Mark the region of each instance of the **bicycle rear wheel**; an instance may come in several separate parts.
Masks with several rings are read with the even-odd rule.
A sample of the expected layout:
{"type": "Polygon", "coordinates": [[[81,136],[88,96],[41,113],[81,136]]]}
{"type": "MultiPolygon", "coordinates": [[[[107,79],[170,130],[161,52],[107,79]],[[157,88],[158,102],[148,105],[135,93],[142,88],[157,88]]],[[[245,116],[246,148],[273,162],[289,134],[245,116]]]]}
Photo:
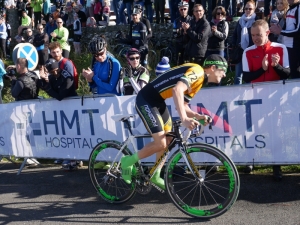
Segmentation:
{"type": "Polygon", "coordinates": [[[165,171],[165,178],[166,188],[169,196],[178,209],[190,216],[206,219],[218,216],[229,210],[236,200],[238,196],[240,184],[238,172],[234,164],[226,154],[214,147],[209,145],[198,143],[187,146],[187,152],[194,164],[193,170],[197,170],[204,180],[201,182],[199,178],[193,176],[189,170],[182,155],[179,150],[172,155],[165,171]]]}
{"type": "Polygon", "coordinates": [[[134,196],[136,187],[135,180],[130,184],[125,183],[121,175],[120,159],[125,155],[132,155],[129,149],[125,148],[122,152],[120,151],[121,147],[121,143],[114,141],[105,141],[98,144],[92,151],[89,158],[89,172],[92,183],[97,192],[101,198],[110,203],[121,203],[125,202],[129,200],[134,196]]]}

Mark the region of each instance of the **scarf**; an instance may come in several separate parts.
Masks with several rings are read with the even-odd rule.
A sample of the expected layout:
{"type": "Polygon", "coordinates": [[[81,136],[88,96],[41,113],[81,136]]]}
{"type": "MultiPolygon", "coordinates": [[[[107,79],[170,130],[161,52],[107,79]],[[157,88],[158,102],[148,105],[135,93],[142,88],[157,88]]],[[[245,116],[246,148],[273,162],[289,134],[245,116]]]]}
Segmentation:
{"type": "Polygon", "coordinates": [[[256,15],[254,12],[251,16],[247,17],[246,16],[245,14],[240,18],[239,23],[240,24],[242,29],[241,32],[241,45],[242,49],[246,49],[248,47],[249,43],[248,27],[249,29],[255,21],[256,15]]]}

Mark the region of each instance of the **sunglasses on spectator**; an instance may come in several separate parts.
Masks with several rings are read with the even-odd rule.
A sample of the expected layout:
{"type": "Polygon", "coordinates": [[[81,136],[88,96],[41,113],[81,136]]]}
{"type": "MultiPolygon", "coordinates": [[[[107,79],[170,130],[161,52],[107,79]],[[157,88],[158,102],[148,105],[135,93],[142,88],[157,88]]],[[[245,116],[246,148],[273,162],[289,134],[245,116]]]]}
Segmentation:
{"type": "Polygon", "coordinates": [[[250,10],[250,11],[254,9],[252,8],[245,8],[245,12],[246,10],[250,10]]]}
{"type": "Polygon", "coordinates": [[[105,52],[105,50],[103,50],[103,51],[96,54],[94,54],[94,58],[95,57],[103,56],[105,52]]]}
{"type": "Polygon", "coordinates": [[[61,24],[63,22],[57,22],[57,24],[61,24]]]}
{"type": "Polygon", "coordinates": [[[131,61],[138,60],[141,58],[138,56],[136,57],[129,57],[130,62],[131,61]]]}
{"type": "Polygon", "coordinates": [[[181,8],[180,11],[186,11],[188,9],[186,8],[181,8]]]}
{"type": "Polygon", "coordinates": [[[193,12],[202,12],[204,10],[196,10],[193,12]]]}
{"type": "Polygon", "coordinates": [[[43,30],[43,28],[38,28],[38,30],[43,30]]]}
{"type": "Polygon", "coordinates": [[[225,14],[221,12],[217,12],[216,15],[223,15],[225,14]]]}

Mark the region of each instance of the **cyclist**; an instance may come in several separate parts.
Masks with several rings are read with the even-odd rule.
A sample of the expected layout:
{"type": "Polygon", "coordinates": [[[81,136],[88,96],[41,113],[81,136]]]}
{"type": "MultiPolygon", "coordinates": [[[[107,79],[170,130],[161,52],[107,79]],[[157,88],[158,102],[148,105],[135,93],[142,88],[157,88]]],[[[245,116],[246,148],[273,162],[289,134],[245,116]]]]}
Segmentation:
{"type": "Polygon", "coordinates": [[[119,80],[119,76],[121,68],[121,66],[118,60],[111,56],[107,52],[107,44],[104,38],[100,36],[96,36],[89,42],[88,49],[91,54],[95,57],[96,61],[93,65],[92,69],[88,68],[82,70],[82,74],[86,79],[89,83],[89,85],[92,89],[97,87],[97,94],[113,94],[120,95],[117,89],[117,85],[119,80]]]}
{"type": "MultiPolygon", "coordinates": [[[[124,156],[121,160],[122,176],[125,182],[130,184],[133,165],[139,160],[150,156],[157,152],[156,159],[158,160],[168,145],[168,141],[166,137],[166,133],[170,132],[172,128],[172,121],[166,104],[165,99],[173,97],[175,105],[182,122],[183,126],[191,130],[195,128],[199,124],[197,120],[205,119],[205,126],[208,122],[208,117],[204,115],[201,115],[191,110],[188,105],[189,102],[206,82],[211,83],[220,83],[221,79],[226,76],[227,66],[226,59],[219,55],[213,54],[208,56],[204,63],[204,69],[197,64],[189,63],[178,66],[164,73],[149,83],[142,89],[139,92],[136,98],[136,109],[144,124],[154,140],[153,142],[147,144],[137,153],[131,156],[124,156]]],[[[160,176],[161,168],[159,168],[152,177],[151,181],[160,188],[165,190],[164,180],[160,176]]]]}
{"type": "Polygon", "coordinates": [[[178,60],[178,64],[182,64],[184,61],[184,50],[188,41],[188,39],[187,35],[184,31],[182,27],[182,23],[190,23],[192,17],[188,15],[189,4],[187,2],[183,1],[181,2],[179,2],[178,7],[180,13],[180,17],[179,17],[174,21],[173,28],[173,36],[175,40],[176,44],[175,46],[176,50],[176,59],[178,60]]]}
{"type": "Polygon", "coordinates": [[[129,67],[125,69],[126,68],[121,68],[125,71],[125,76],[123,80],[124,88],[124,95],[131,95],[135,94],[141,89],[149,82],[150,76],[148,70],[140,64],[140,54],[138,50],[134,48],[131,48],[127,53],[127,58],[129,65],[129,67]],[[134,84],[130,83],[134,81],[134,84]],[[132,80],[129,78],[133,78],[132,80]]]}

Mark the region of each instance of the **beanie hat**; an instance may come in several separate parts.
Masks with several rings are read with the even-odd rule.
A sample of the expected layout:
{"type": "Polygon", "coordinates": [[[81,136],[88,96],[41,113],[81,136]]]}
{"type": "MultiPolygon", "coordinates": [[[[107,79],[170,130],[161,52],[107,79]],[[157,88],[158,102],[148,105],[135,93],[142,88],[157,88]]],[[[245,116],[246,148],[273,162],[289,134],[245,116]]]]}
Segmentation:
{"type": "Polygon", "coordinates": [[[170,69],[169,60],[169,58],[165,56],[163,57],[162,57],[161,61],[158,63],[155,71],[157,76],[158,76],[170,69]]]}
{"type": "Polygon", "coordinates": [[[203,64],[204,69],[206,67],[210,67],[210,66],[214,65],[222,69],[224,69],[225,73],[227,72],[228,65],[226,59],[223,57],[217,54],[211,54],[213,55],[209,55],[205,60],[203,64]]]}

